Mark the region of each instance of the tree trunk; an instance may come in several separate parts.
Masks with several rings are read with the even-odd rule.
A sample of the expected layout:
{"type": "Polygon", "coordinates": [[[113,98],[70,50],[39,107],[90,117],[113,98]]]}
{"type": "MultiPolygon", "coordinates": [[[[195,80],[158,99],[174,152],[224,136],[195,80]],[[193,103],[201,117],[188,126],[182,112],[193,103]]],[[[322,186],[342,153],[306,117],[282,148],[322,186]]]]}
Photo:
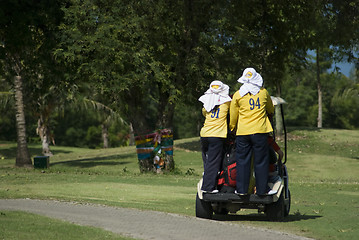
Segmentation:
{"type": "MultiPolygon", "coordinates": [[[[282,118],[282,114],[280,104],[279,104],[275,106],[275,126],[276,128],[275,133],[277,137],[281,138],[284,134],[284,130],[282,118]]],[[[280,97],[281,95],[281,90],[279,82],[277,80],[277,96],[280,97]]]]}
{"type": "Polygon", "coordinates": [[[134,133],[140,135],[147,133],[153,128],[149,126],[147,120],[146,122],[145,108],[147,107],[147,103],[144,102],[144,98],[142,97],[144,93],[140,92],[139,94],[139,89],[134,87],[129,90],[128,94],[127,99],[129,99],[128,104],[128,118],[132,120],[131,121],[134,133]]]}
{"type": "Polygon", "coordinates": [[[108,131],[108,126],[107,128],[106,124],[102,124],[101,127],[102,125],[102,134],[103,144],[103,148],[105,148],[105,149],[109,147],[108,134],[109,136],[108,131]]]}
{"type": "Polygon", "coordinates": [[[275,133],[277,137],[281,138],[284,134],[284,129],[283,125],[281,108],[279,104],[275,106],[275,124],[276,128],[275,133]]]}
{"type": "Polygon", "coordinates": [[[133,126],[131,121],[130,123],[130,127],[129,125],[130,129],[129,138],[129,146],[134,146],[135,144],[135,138],[133,126]]]}
{"type": "Polygon", "coordinates": [[[50,143],[51,137],[49,129],[47,125],[43,119],[45,118],[42,115],[38,120],[37,134],[40,136],[42,144],[42,154],[45,156],[53,156],[53,155],[50,149],[50,143]]]}
{"type": "Polygon", "coordinates": [[[26,129],[25,116],[23,99],[22,84],[22,78],[20,75],[16,75],[14,79],[15,96],[16,116],[17,141],[17,146],[16,163],[15,165],[19,167],[32,167],[32,162],[28,149],[26,137],[26,129]]]}
{"type": "Polygon", "coordinates": [[[160,92],[162,92],[161,97],[160,95],[158,110],[157,121],[156,126],[157,124],[157,128],[172,128],[173,126],[174,104],[169,101],[170,96],[169,92],[165,90],[159,85],[160,92]]]}
{"type": "Polygon", "coordinates": [[[317,75],[317,82],[318,100],[318,111],[317,126],[318,128],[322,128],[322,92],[320,78],[320,69],[319,48],[317,48],[316,53],[316,65],[317,71],[316,69],[317,75]]]}

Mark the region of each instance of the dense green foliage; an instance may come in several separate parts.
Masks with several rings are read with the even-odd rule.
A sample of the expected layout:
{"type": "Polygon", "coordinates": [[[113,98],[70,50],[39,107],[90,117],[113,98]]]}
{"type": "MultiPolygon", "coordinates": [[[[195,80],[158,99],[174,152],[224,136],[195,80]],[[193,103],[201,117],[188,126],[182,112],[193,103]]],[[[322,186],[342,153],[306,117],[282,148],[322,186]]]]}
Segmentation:
{"type": "Polygon", "coordinates": [[[97,148],[105,145],[104,136],[109,136],[110,147],[126,144],[132,126],[138,135],[162,127],[173,127],[176,138],[197,136],[203,120],[200,111],[201,106],[197,101],[212,80],[219,79],[228,84],[232,95],[238,88],[237,79],[245,67],[254,66],[263,76],[271,95],[279,95],[288,101],[288,125],[316,126],[319,107],[323,113],[323,127],[358,129],[358,110],[354,107],[358,100],[357,74],[353,74],[349,79],[337,72],[331,73],[326,72],[332,63],[345,60],[357,63],[359,25],[358,2],[353,0],[288,1],[235,1],[173,1],[81,0],[54,1],[51,5],[46,1],[17,1],[3,0],[0,6],[0,72],[2,115],[0,122],[0,139],[15,140],[14,102],[6,100],[15,92],[14,76],[22,76],[28,141],[39,141],[49,143],[54,139],[57,144],[97,148]],[[318,56],[316,66],[307,56],[308,50],[314,50],[318,56]],[[322,99],[319,104],[317,89],[320,80],[322,99]]]}
{"type": "MultiPolygon", "coordinates": [[[[358,113],[355,103],[358,101],[358,91],[359,85],[354,81],[341,74],[333,73],[323,73],[321,76],[322,80],[323,102],[323,106],[324,126],[330,128],[358,129],[358,125],[354,123],[358,113]]],[[[286,112],[285,112],[287,124],[291,126],[306,126],[315,127],[318,109],[318,105],[316,91],[316,81],[312,71],[309,69],[305,69],[300,72],[286,77],[282,86],[282,97],[287,101],[286,112]]]]}

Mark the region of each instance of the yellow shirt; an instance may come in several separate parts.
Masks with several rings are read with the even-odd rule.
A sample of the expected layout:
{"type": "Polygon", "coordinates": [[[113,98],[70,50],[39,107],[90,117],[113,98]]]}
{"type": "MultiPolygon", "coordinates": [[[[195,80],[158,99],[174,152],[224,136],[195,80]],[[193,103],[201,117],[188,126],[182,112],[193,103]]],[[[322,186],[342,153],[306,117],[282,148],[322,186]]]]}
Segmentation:
{"type": "Polygon", "coordinates": [[[238,90],[233,96],[230,108],[230,129],[232,130],[237,127],[236,135],[248,135],[258,133],[267,133],[273,131],[270,121],[267,114],[274,114],[274,107],[270,96],[265,88],[261,88],[259,92],[255,95],[248,93],[245,96],[241,97],[238,90]]]}
{"type": "Polygon", "coordinates": [[[229,110],[230,104],[230,102],[227,102],[222,104],[217,108],[216,108],[210,112],[208,112],[204,109],[202,110],[203,114],[205,117],[205,121],[200,133],[201,138],[202,137],[215,137],[226,138],[227,136],[227,115],[229,110]]]}

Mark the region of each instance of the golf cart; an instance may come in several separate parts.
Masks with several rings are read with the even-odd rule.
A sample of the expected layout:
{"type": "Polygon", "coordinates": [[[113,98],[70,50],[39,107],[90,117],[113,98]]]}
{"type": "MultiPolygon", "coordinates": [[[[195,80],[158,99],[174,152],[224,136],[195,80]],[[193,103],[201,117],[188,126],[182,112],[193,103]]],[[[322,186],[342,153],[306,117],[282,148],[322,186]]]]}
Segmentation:
{"type": "MultiPolygon", "coordinates": [[[[281,179],[277,178],[277,181],[268,183],[269,187],[273,190],[274,194],[270,195],[260,196],[255,194],[255,181],[253,171],[253,157],[252,155],[251,178],[248,195],[239,195],[234,192],[234,187],[231,192],[223,186],[218,186],[219,193],[206,193],[201,190],[203,178],[197,183],[196,210],[196,217],[208,219],[212,219],[213,213],[218,214],[222,214],[235,213],[241,209],[258,209],[258,212],[264,212],[269,220],[276,221],[281,221],[284,217],[289,215],[291,199],[288,183],[288,174],[286,166],[287,156],[287,137],[282,104],[286,103],[282,98],[276,97],[271,97],[274,105],[279,105],[281,110],[281,118],[283,123],[284,135],[284,155],[282,161],[276,160],[277,174],[281,179]]],[[[225,157],[224,161],[228,160],[230,154],[227,152],[227,158],[225,157]]]]}

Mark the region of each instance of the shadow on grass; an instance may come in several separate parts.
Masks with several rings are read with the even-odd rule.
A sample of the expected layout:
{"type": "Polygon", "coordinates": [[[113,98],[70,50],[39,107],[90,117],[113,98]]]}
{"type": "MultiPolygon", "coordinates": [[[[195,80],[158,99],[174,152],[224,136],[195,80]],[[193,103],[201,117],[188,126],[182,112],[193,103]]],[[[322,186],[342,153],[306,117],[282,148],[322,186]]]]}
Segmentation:
{"type": "Polygon", "coordinates": [[[133,154],[128,154],[124,155],[116,155],[103,157],[85,158],[86,159],[72,160],[62,161],[54,163],[50,163],[50,166],[63,165],[71,167],[89,168],[102,165],[103,166],[111,166],[122,165],[132,163],[129,161],[121,161],[121,160],[126,158],[133,157],[133,154]]]}
{"type": "MultiPolygon", "coordinates": [[[[1,155],[6,156],[6,158],[16,158],[17,147],[15,146],[16,147],[12,147],[5,149],[1,149],[0,151],[1,155]]],[[[34,156],[34,155],[38,156],[42,156],[42,146],[36,147],[30,146],[32,147],[28,147],[28,148],[30,155],[30,156],[34,156]]],[[[72,151],[59,150],[55,150],[51,149],[51,152],[52,150],[53,154],[66,153],[71,153],[72,151]]]]}
{"type": "Polygon", "coordinates": [[[196,140],[194,141],[188,142],[176,144],[175,147],[191,151],[201,151],[201,144],[200,140],[196,140]]]}
{"type": "MultiPolygon", "coordinates": [[[[250,214],[246,215],[234,214],[230,214],[226,215],[213,215],[213,220],[222,221],[269,221],[267,217],[263,214],[250,214]]],[[[292,222],[306,220],[321,218],[323,216],[313,215],[304,215],[296,213],[292,214],[290,214],[281,221],[282,222],[292,222]]]]}

